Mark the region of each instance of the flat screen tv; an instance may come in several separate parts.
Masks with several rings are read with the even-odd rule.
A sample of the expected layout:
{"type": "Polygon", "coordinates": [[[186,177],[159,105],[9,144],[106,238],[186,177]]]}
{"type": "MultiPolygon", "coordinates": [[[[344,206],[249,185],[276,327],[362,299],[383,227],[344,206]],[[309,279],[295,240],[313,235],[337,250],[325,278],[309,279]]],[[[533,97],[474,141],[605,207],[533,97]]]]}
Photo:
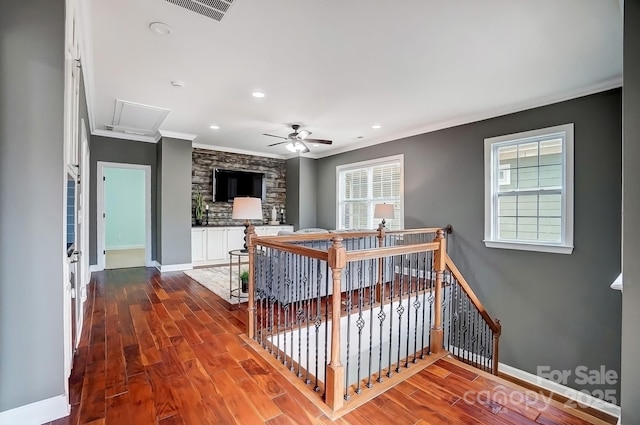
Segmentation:
{"type": "Polygon", "coordinates": [[[214,169],[213,174],[213,194],[215,202],[232,202],[235,197],[252,197],[261,198],[264,202],[265,188],[265,182],[264,173],[251,172],[219,169],[214,169]]]}

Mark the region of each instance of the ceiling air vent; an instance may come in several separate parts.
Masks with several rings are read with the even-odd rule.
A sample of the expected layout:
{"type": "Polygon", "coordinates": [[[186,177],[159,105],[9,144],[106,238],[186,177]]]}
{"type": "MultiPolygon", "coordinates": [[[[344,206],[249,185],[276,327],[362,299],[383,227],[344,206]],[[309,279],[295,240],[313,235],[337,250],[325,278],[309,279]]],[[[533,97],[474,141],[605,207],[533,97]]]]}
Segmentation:
{"type": "Polygon", "coordinates": [[[193,0],[165,0],[171,3],[200,14],[218,21],[221,21],[227,11],[233,2],[233,0],[199,0],[197,1],[193,0]]]}

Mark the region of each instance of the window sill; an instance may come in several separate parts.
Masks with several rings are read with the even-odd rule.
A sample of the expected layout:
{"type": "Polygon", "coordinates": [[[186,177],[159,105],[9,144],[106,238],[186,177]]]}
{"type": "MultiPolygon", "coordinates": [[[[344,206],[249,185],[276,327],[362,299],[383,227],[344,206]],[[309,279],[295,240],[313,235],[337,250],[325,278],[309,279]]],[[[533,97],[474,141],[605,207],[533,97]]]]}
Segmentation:
{"type": "Polygon", "coordinates": [[[489,248],[509,249],[550,253],[567,254],[571,254],[574,247],[571,245],[550,245],[526,243],[484,240],[485,246],[489,248]]]}

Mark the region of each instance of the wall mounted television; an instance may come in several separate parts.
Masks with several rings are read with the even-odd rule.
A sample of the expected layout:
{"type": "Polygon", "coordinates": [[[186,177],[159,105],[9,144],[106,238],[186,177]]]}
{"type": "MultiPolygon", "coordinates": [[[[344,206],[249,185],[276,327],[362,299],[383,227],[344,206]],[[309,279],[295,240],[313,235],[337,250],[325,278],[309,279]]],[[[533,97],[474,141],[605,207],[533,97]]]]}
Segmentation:
{"type": "Polygon", "coordinates": [[[252,197],[261,198],[264,202],[264,197],[266,192],[265,177],[264,173],[260,173],[221,169],[213,169],[213,197],[215,202],[232,202],[235,197],[252,197]]]}

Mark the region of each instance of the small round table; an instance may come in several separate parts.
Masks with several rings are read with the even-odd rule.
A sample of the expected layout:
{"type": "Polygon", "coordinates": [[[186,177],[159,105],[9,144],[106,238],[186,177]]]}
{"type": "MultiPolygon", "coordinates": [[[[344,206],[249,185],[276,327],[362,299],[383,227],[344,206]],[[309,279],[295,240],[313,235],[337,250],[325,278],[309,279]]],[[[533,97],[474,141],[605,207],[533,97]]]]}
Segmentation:
{"type": "Polygon", "coordinates": [[[229,282],[230,298],[237,298],[238,302],[238,308],[242,300],[248,300],[248,292],[242,292],[241,281],[240,277],[241,273],[241,269],[242,257],[248,257],[249,253],[246,251],[239,249],[229,251],[229,282]],[[237,263],[238,277],[236,281],[237,287],[233,288],[233,263],[234,257],[237,257],[237,263]]]}

